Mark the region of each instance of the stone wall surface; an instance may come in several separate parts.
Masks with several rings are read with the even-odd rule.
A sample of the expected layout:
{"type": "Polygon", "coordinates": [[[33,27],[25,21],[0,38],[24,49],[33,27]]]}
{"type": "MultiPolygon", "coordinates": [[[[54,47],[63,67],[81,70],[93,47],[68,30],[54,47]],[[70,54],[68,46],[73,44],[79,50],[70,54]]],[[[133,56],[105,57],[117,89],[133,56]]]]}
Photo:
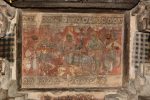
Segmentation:
{"type": "MultiPolygon", "coordinates": [[[[6,57],[0,55],[0,100],[150,100],[149,96],[150,96],[150,63],[149,57],[141,63],[136,63],[134,62],[136,58],[133,57],[135,52],[136,52],[135,45],[135,39],[137,34],[143,34],[147,36],[147,37],[150,37],[149,33],[150,31],[150,0],[141,0],[139,4],[134,8],[127,12],[130,12],[130,54],[129,81],[124,87],[117,89],[108,89],[101,91],[82,91],[78,90],[70,91],[58,91],[40,90],[22,91],[18,89],[18,84],[17,73],[18,73],[16,65],[17,60],[16,59],[17,46],[16,44],[20,41],[16,38],[17,33],[18,17],[21,10],[16,8],[11,7],[8,5],[2,0],[0,2],[0,39],[3,38],[7,40],[9,35],[13,34],[14,42],[13,40],[14,45],[11,48],[14,55],[12,56],[14,60],[11,60],[6,57]]],[[[150,44],[149,43],[147,47],[149,51],[150,44]]],[[[146,42],[150,42],[149,38],[148,38],[146,42]]],[[[2,52],[1,49],[0,52],[2,52]]],[[[144,42],[139,42],[142,43],[144,42]]]]}

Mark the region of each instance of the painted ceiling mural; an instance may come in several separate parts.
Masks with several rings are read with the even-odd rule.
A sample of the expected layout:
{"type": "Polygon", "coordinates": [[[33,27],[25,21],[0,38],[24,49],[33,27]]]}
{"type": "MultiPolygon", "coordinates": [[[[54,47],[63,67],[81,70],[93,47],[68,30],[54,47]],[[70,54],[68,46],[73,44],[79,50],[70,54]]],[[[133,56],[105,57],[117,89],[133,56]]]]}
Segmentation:
{"type": "Polygon", "coordinates": [[[118,87],[122,85],[122,77],[123,71],[122,73],[123,66],[122,62],[123,50],[124,18],[123,14],[116,14],[94,13],[58,13],[30,12],[24,11],[22,15],[22,61],[22,83],[21,87],[24,88],[75,88],[98,87],[118,87]]]}

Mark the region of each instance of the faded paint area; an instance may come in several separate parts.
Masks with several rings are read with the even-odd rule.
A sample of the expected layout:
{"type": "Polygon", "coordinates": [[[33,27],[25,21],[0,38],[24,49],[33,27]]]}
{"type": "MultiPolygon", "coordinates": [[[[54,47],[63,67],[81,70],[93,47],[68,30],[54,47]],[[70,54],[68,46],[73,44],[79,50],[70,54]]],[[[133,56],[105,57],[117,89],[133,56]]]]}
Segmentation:
{"type": "Polygon", "coordinates": [[[89,95],[76,95],[68,96],[70,95],[66,96],[62,96],[58,97],[60,96],[56,97],[52,97],[47,95],[48,96],[43,96],[42,95],[41,100],[61,100],[59,99],[64,100],[105,100],[101,98],[100,99],[93,97],[95,96],[89,95]]]}
{"type": "Polygon", "coordinates": [[[123,49],[122,51],[123,45],[123,26],[124,28],[123,22],[124,18],[122,14],[106,14],[102,13],[98,14],[69,13],[48,13],[32,12],[28,12],[24,11],[22,19],[22,33],[23,31],[22,38],[22,88],[71,88],[78,87],[82,88],[91,87],[118,87],[122,85],[122,61],[123,49]]]}
{"type": "Polygon", "coordinates": [[[71,91],[70,92],[68,91],[65,91],[61,92],[54,93],[50,92],[43,92],[29,93],[28,97],[29,99],[33,98],[37,100],[104,100],[105,96],[105,95],[110,94],[115,94],[116,91],[112,92],[77,92],[73,91],[75,92],[71,91]]]}

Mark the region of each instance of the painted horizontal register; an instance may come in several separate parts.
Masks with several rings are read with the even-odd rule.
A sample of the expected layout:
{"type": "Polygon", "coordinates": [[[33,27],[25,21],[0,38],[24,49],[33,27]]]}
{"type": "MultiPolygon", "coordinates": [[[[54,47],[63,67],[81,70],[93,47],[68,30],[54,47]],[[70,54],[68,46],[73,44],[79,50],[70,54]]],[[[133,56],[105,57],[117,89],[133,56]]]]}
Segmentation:
{"type": "Polygon", "coordinates": [[[89,88],[118,87],[122,86],[123,67],[123,63],[122,59],[123,55],[123,46],[124,24],[124,14],[116,14],[94,13],[57,13],[37,12],[33,12],[23,11],[22,14],[22,66],[21,87],[26,89],[35,88],[41,89],[44,88],[89,88]]]}

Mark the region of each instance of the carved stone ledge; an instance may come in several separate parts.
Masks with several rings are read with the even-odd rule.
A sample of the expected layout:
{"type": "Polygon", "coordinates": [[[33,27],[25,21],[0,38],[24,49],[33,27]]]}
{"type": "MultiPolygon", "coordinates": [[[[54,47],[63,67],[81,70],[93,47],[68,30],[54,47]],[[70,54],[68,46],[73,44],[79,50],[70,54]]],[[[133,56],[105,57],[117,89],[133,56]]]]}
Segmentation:
{"type": "Polygon", "coordinates": [[[139,96],[138,100],[150,100],[150,97],[147,97],[139,96]]]}
{"type": "Polygon", "coordinates": [[[128,10],[133,8],[133,7],[137,5],[137,3],[141,0],[45,0],[47,1],[43,0],[5,0],[6,2],[12,6],[19,8],[101,8],[105,9],[103,8],[110,9],[122,9],[127,10],[128,8],[128,10]]]}

